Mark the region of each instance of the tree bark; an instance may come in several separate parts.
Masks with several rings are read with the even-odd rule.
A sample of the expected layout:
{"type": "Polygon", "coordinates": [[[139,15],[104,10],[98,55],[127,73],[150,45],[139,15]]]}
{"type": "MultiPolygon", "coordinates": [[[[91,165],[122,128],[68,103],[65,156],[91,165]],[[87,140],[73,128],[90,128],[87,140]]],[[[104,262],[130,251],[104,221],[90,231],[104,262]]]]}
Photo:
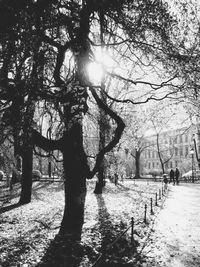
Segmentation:
{"type": "MultiPolygon", "coordinates": [[[[107,118],[105,113],[104,110],[100,109],[99,129],[99,152],[103,149],[105,148],[106,137],[107,131],[106,127],[107,123],[106,123],[107,118]]],[[[105,184],[105,175],[106,171],[105,169],[106,167],[105,162],[105,158],[103,158],[98,171],[97,178],[98,176],[98,182],[97,180],[94,192],[96,194],[102,194],[102,191],[105,184]]],[[[103,98],[102,95],[101,97],[103,98]]]]}
{"type": "Polygon", "coordinates": [[[33,152],[32,147],[28,147],[24,152],[22,156],[22,168],[21,187],[21,194],[19,202],[21,204],[26,204],[30,202],[31,201],[32,185],[32,177],[33,159],[33,152]]]}
{"type": "Polygon", "coordinates": [[[165,173],[165,167],[163,162],[161,153],[160,149],[159,140],[159,135],[157,132],[156,137],[156,141],[158,156],[160,161],[163,174],[165,173]]]}
{"type": "MultiPolygon", "coordinates": [[[[106,127],[107,123],[107,118],[106,114],[104,110],[100,108],[99,117],[100,115],[99,122],[99,152],[103,149],[105,148],[106,136],[107,131],[106,127]]],[[[103,163],[105,163],[105,159],[104,157],[100,165],[97,177],[98,177],[98,182],[97,180],[94,192],[96,194],[102,194],[103,187],[105,186],[105,179],[106,169],[105,171],[106,165],[103,163]]],[[[104,46],[104,13],[102,12],[101,11],[99,15],[100,19],[100,30],[101,48],[103,52],[104,46]]],[[[105,88],[105,74],[104,72],[101,78],[101,86],[102,90],[100,92],[100,97],[102,101],[106,104],[106,95],[104,94],[105,88]]]]}
{"type": "Polygon", "coordinates": [[[102,163],[99,169],[97,176],[98,177],[98,181],[96,183],[94,191],[95,194],[102,194],[103,188],[105,184],[105,170],[103,162],[102,163]]]}
{"type": "Polygon", "coordinates": [[[139,152],[136,148],[135,155],[135,163],[136,169],[135,176],[136,180],[138,178],[140,178],[140,150],[139,152]]]}
{"type": "Polygon", "coordinates": [[[84,214],[86,191],[86,179],[90,174],[90,170],[87,162],[87,158],[83,146],[82,120],[80,118],[79,122],[72,123],[70,129],[65,131],[62,138],[59,140],[49,140],[41,135],[41,134],[33,130],[33,141],[35,144],[48,151],[49,150],[59,149],[63,154],[63,163],[65,186],[64,185],[65,193],[65,202],[64,213],[60,228],[59,234],[68,238],[72,240],[80,240],[81,236],[82,228],[84,221],[84,214]]]}
{"type": "Polygon", "coordinates": [[[66,235],[74,240],[80,240],[81,236],[82,228],[84,221],[84,212],[86,192],[86,178],[88,175],[90,170],[89,169],[85,152],[84,152],[82,136],[82,127],[81,123],[73,125],[68,133],[64,135],[63,141],[64,141],[62,150],[63,154],[63,161],[65,184],[65,204],[64,213],[60,229],[59,234],[66,235]]]}

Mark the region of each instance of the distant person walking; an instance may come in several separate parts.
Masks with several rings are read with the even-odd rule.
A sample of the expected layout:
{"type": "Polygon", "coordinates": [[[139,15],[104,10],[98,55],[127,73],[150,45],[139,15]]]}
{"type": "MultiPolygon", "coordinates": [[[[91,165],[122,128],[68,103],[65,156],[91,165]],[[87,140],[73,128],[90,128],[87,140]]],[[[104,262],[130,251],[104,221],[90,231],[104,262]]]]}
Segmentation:
{"type": "Polygon", "coordinates": [[[176,166],[175,174],[175,178],[177,186],[179,183],[179,179],[180,173],[178,168],[176,166]]]}
{"type": "Polygon", "coordinates": [[[173,169],[171,169],[170,174],[170,179],[169,183],[173,182],[173,185],[175,185],[175,181],[174,178],[175,174],[173,169]]]}

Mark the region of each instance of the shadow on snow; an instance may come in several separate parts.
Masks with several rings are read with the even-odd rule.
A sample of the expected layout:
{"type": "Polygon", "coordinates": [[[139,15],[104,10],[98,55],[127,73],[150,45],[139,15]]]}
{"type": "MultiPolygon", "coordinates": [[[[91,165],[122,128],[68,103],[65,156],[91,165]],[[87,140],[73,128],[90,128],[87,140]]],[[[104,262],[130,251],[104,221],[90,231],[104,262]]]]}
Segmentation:
{"type": "Polygon", "coordinates": [[[130,267],[134,265],[131,263],[127,263],[127,258],[131,259],[136,248],[133,247],[129,239],[126,234],[122,236],[115,242],[116,238],[128,227],[121,221],[115,221],[116,218],[112,218],[107,209],[103,195],[99,194],[100,195],[96,195],[98,206],[98,215],[99,227],[99,231],[101,235],[101,251],[100,251],[103,255],[99,263],[94,266],[103,267],[119,267],[123,266],[130,267]]]}

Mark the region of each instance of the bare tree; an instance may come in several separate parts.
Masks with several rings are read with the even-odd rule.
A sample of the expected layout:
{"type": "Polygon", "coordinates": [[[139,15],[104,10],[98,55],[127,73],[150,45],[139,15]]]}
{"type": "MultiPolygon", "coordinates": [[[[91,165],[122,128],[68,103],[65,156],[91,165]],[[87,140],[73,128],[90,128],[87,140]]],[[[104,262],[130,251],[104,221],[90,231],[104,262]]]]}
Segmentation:
{"type": "MultiPolygon", "coordinates": [[[[15,119],[14,123],[10,123],[13,130],[13,136],[21,136],[15,140],[19,145],[23,160],[22,188],[21,203],[30,202],[32,178],[31,180],[33,148],[35,145],[47,151],[59,150],[62,152],[65,183],[65,209],[59,233],[75,240],[80,240],[84,217],[84,210],[86,191],[86,178],[91,179],[99,170],[105,155],[113,149],[119,141],[125,127],[123,120],[101,97],[101,91],[106,94],[103,86],[96,86],[88,79],[87,66],[94,57],[91,47],[101,45],[94,37],[103,13],[103,18],[106,36],[111,36],[108,46],[113,47],[122,46],[130,51],[135,50],[135,54],[140,53],[153,55],[152,51],[164,54],[159,44],[166,44],[171,26],[172,19],[165,5],[160,1],[140,1],[136,3],[130,0],[110,0],[102,2],[88,0],[80,1],[55,0],[49,1],[41,0],[25,3],[21,1],[17,4],[2,0],[0,4],[1,8],[15,18],[14,23],[9,21],[4,17],[1,22],[5,22],[5,29],[1,29],[1,43],[3,48],[1,73],[0,94],[1,99],[8,102],[15,119]],[[103,111],[105,115],[110,117],[114,126],[110,140],[99,152],[96,156],[96,160],[92,169],[90,169],[84,147],[83,132],[83,119],[88,110],[87,100],[89,91],[99,108],[103,111]],[[48,138],[34,128],[34,116],[36,102],[45,101],[52,104],[52,108],[59,117],[62,125],[59,135],[54,139],[48,138]]],[[[120,74],[107,71],[107,75],[133,86],[140,84],[144,84],[154,90],[140,102],[147,103],[150,99],[159,100],[171,95],[171,91],[164,93],[160,98],[153,93],[171,82],[172,78],[156,83],[127,78],[126,72],[120,74]]],[[[117,99],[107,94],[107,97],[117,103],[138,102],[132,99],[117,99]]]]}

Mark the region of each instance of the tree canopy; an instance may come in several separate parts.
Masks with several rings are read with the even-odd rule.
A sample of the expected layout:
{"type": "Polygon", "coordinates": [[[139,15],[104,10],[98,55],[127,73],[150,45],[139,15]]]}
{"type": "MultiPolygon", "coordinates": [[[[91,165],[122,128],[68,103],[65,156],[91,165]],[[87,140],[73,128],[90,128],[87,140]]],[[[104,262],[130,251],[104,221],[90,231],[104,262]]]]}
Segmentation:
{"type": "MultiPolygon", "coordinates": [[[[113,82],[117,80],[119,90],[133,88],[137,85],[141,84],[152,89],[141,102],[145,103],[152,99],[160,101],[172,93],[167,90],[161,97],[155,95],[160,89],[172,84],[173,80],[177,77],[177,68],[169,70],[165,80],[161,76],[158,82],[134,78],[133,69],[154,65],[152,69],[159,73],[159,69],[156,64],[171,68],[171,61],[176,62],[185,61],[189,57],[179,51],[180,46],[176,46],[176,36],[174,32],[174,27],[177,21],[172,15],[167,2],[150,0],[106,0],[102,1],[92,0],[21,0],[16,2],[3,0],[0,3],[0,58],[1,62],[0,79],[0,95],[3,127],[11,127],[15,146],[15,149],[24,156],[24,165],[23,172],[28,171],[26,166],[32,167],[31,163],[33,146],[38,146],[48,151],[59,149],[63,154],[63,161],[65,182],[65,209],[60,233],[69,234],[80,238],[83,221],[84,207],[86,191],[86,178],[92,178],[98,170],[105,154],[113,149],[121,138],[125,125],[122,119],[100,96],[100,92],[104,92],[110,100],[120,103],[141,103],[132,99],[117,99],[114,94],[108,94],[101,84],[94,85],[89,78],[88,69],[88,63],[95,61],[95,52],[97,47],[108,47],[112,52],[117,64],[121,67],[120,72],[110,71],[104,66],[106,76],[110,76],[113,82]],[[112,137],[109,141],[96,156],[96,161],[91,168],[88,163],[84,147],[83,132],[83,119],[88,110],[89,97],[111,118],[115,126],[112,137]],[[37,131],[36,107],[39,103],[44,107],[45,112],[58,118],[50,122],[56,122],[54,126],[59,124],[59,130],[56,139],[47,138],[43,133],[37,131]]],[[[31,180],[23,192],[30,191],[31,180]]],[[[116,83],[112,82],[112,92],[115,92],[116,83]]],[[[180,89],[174,84],[175,92],[180,89]]],[[[24,182],[28,181],[24,174],[24,182]]]]}

